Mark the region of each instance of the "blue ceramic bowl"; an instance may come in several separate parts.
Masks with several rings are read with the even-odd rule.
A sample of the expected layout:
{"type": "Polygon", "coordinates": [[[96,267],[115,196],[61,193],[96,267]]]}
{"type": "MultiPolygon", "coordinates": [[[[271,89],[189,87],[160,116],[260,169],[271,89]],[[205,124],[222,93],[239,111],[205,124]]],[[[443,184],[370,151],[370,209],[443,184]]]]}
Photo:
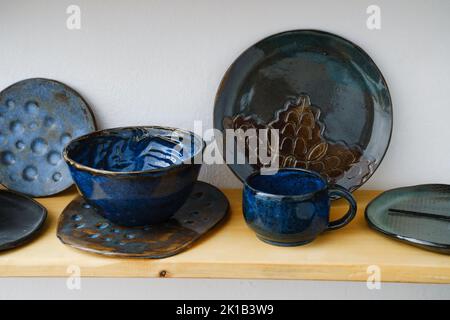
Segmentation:
{"type": "Polygon", "coordinates": [[[68,165],[73,178],[80,192],[89,204],[93,205],[101,215],[115,223],[125,226],[141,226],[163,222],[171,217],[187,199],[197,179],[201,164],[202,151],[205,145],[200,137],[188,131],[172,128],[148,126],[150,127],[135,127],[117,128],[99,131],[78,138],[70,142],[63,152],[64,158],[68,165]]]}
{"type": "Polygon", "coordinates": [[[344,188],[337,185],[328,186],[326,181],[318,173],[301,169],[280,169],[277,173],[270,175],[264,175],[257,173],[250,175],[246,180],[243,193],[243,210],[245,219],[250,228],[256,232],[258,238],[268,243],[283,246],[292,246],[301,245],[311,242],[321,233],[326,230],[333,230],[343,227],[353,219],[356,213],[356,204],[351,194],[344,188]],[[341,218],[335,221],[329,222],[330,200],[334,196],[344,197],[350,205],[348,212],[341,218]]]}

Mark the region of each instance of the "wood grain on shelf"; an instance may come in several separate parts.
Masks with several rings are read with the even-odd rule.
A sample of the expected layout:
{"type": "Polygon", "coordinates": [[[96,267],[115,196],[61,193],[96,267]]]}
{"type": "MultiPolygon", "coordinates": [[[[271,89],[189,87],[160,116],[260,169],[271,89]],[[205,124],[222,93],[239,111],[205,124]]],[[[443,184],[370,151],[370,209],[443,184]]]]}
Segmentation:
{"type": "MultiPolygon", "coordinates": [[[[368,267],[374,265],[380,268],[382,281],[391,282],[450,283],[450,256],[429,252],[388,238],[369,229],[364,219],[364,209],[368,202],[377,195],[379,191],[359,191],[355,192],[359,207],[357,216],[353,222],[343,229],[324,233],[315,241],[305,246],[287,248],[270,246],[258,240],[244,222],[241,209],[241,190],[224,190],[230,202],[230,215],[228,219],[186,251],[173,257],[157,260],[124,259],[105,257],[76,250],[60,243],[55,234],[58,216],[77,193],[73,188],[58,196],[38,199],[49,211],[48,219],[40,236],[24,247],[0,253],[0,277],[27,276],[52,277],[65,277],[70,275],[71,266],[79,266],[82,276],[95,277],[146,277],[280,279],[293,279],[367,281],[368,275],[368,267]]],[[[344,201],[333,202],[332,217],[337,217],[347,209],[344,201]]]]}

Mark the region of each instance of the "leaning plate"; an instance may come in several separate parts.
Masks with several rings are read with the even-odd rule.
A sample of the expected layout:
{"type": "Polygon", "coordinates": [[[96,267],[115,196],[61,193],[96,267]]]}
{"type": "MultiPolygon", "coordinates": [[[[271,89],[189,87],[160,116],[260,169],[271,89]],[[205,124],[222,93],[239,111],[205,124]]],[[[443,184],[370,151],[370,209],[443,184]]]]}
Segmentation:
{"type": "MultiPolygon", "coordinates": [[[[245,51],[231,66],[225,75],[217,93],[214,112],[214,126],[223,132],[227,129],[279,129],[280,167],[296,167],[312,169],[324,175],[330,183],[337,183],[353,191],[367,181],[382,161],[389,144],[392,128],[392,106],[388,87],[380,71],[370,57],[358,46],[338,36],[320,31],[296,30],[273,35],[257,43],[245,51]]],[[[242,180],[262,166],[257,148],[246,140],[245,147],[245,164],[238,164],[238,157],[242,158],[242,150],[228,155],[235,162],[229,165],[234,173],[242,180]],[[256,155],[257,161],[249,161],[250,155],[256,155]]],[[[224,138],[224,146],[231,143],[224,138]]]]}
{"type": "Polygon", "coordinates": [[[171,219],[166,222],[145,227],[125,227],[116,225],[98,214],[96,210],[86,203],[83,198],[79,197],[72,201],[60,216],[58,225],[57,236],[64,243],[78,249],[103,255],[123,257],[142,258],[165,258],[176,254],[192,246],[194,242],[204,235],[219,223],[226,217],[229,206],[228,200],[220,190],[204,182],[196,182],[193,190],[187,201],[175,214],[171,219]]]}
{"type": "Polygon", "coordinates": [[[25,196],[10,191],[0,190],[0,251],[10,249],[24,244],[31,240],[40,230],[44,223],[47,215],[47,212],[45,208],[35,201],[25,196]]]}
{"type": "Polygon", "coordinates": [[[450,185],[429,184],[395,189],[383,193],[372,201],[367,207],[365,213],[366,219],[369,225],[374,229],[388,236],[426,249],[443,253],[450,254],[450,185]]]}
{"type": "Polygon", "coordinates": [[[36,197],[55,194],[71,186],[73,182],[68,169],[62,158],[62,150],[71,139],[96,130],[94,117],[88,106],[81,96],[72,89],[57,81],[36,78],[21,81],[0,92],[0,182],[9,189],[36,197]]]}

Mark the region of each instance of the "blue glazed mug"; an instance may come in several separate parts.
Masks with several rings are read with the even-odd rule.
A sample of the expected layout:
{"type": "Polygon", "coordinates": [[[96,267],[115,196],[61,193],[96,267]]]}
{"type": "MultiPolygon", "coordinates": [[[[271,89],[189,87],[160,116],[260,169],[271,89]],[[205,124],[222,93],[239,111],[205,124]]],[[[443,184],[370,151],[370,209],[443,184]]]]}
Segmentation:
{"type": "Polygon", "coordinates": [[[348,224],[356,215],[357,205],[351,194],[343,187],[336,185],[328,186],[327,182],[318,173],[301,169],[280,169],[277,173],[270,175],[263,175],[257,172],[251,175],[246,179],[243,194],[243,210],[245,219],[249,227],[256,232],[257,236],[263,241],[274,245],[285,246],[297,246],[312,242],[322,231],[338,229],[348,224]],[[338,196],[347,200],[349,204],[349,210],[343,217],[335,221],[329,221],[330,199],[334,196],[338,196]]]}

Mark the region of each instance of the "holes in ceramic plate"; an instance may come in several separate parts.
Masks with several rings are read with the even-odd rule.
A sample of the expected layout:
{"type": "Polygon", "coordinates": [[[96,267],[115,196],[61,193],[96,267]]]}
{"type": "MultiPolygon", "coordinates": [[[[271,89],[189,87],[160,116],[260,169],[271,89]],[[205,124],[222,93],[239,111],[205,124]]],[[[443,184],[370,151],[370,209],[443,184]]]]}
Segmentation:
{"type": "Polygon", "coordinates": [[[48,148],[48,144],[46,140],[42,138],[35,138],[31,144],[31,149],[33,153],[40,155],[42,155],[46,153],[48,148]]]}
{"type": "Polygon", "coordinates": [[[72,214],[71,219],[74,221],[80,221],[82,220],[82,216],[77,214],[73,215],[72,214]]]}
{"type": "Polygon", "coordinates": [[[76,229],[81,229],[85,227],[85,224],[83,223],[77,223],[72,226],[76,229]]]}
{"type": "Polygon", "coordinates": [[[10,99],[10,100],[7,101],[6,104],[7,109],[11,110],[15,107],[15,103],[14,101],[10,99]]]}
{"type": "Polygon", "coordinates": [[[55,182],[57,182],[61,181],[62,178],[62,174],[59,172],[55,172],[52,176],[52,180],[55,182]]]}
{"type": "Polygon", "coordinates": [[[30,101],[25,104],[25,111],[30,114],[37,114],[39,110],[38,104],[37,103],[33,101],[30,101]]]}
{"type": "Polygon", "coordinates": [[[97,233],[93,233],[95,234],[90,234],[88,237],[88,238],[93,239],[95,239],[99,237],[101,235],[97,233]]]}
{"type": "Polygon", "coordinates": [[[55,122],[54,118],[47,116],[44,120],[44,126],[48,128],[52,127],[55,123],[55,122]]]}
{"type": "Polygon", "coordinates": [[[1,159],[1,163],[5,165],[13,165],[16,161],[16,159],[13,153],[9,151],[4,151],[6,152],[2,152],[0,157],[1,159]]]}
{"type": "Polygon", "coordinates": [[[24,149],[25,147],[26,146],[24,141],[20,140],[19,140],[15,143],[15,147],[18,148],[16,149],[20,151],[24,149]]]}
{"type": "Polygon", "coordinates": [[[116,228],[114,228],[110,230],[112,231],[110,232],[117,234],[121,233],[121,230],[116,228]]]}
{"type": "Polygon", "coordinates": [[[127,239],[131,239],[129,240],[136,238],[136,235],[132,234],[126,234],[123,236],[127,239]]]}
{"type": "Polygon", "coordinates": [[[83,206],[83,208],[88,209],[92,208],[90,207],[92,206],[86,203],[84,203],[83,206]]]}
{"type": "Polygon", "coordinates": [[[213,206],[213,203],[212,202],[209,202],[205,203],[204,207],[207,208],[209,208],[213,206]]]}
{"type": "Polygon", "coordinates": [[[63,145],[67,145],[72,139],[72,137],[70,133],[63,133],[60,138],[60,143],[63,145]]]}
{"type": "Polygon", "coordinates": [[[36,167],[32,166],[27,166],[23,171],[22,175],[24,180],[31,182],[37,179],[38,175],[38,171],[36,167]]]}
{"type": "Polygon", "coordinates": [[[52,165],[58,165],[58,164],[61,160],[61,154],[59,152],[52,150],[54,151],[50,151],[47,157],[47,161],[52,165]]]}
{"type": "Polygon", "coordinates": [[[34,130],[36,130],[39,126],[40,125],[36,122],[34,121],[32,122],[28,125],[29,129],[34,130]]]}
{"type": "Polygon", "coordinates": [[[24,126],[21,121],[17,120],[11,122],[9,127],[11,132],[17,134],[21,134],[25,131],[24,126]]]}
{"type": "Polygon", "coordinates": [[[203,196],[203,192],[196,192],[192,194],[191,197],[193,199],[199,199],[203,196]]]}
{"type": "Polygon", "coordinates": [[[110,226],[109,223],[103,222],[104,223],[100,223],[96,225],[96,228],[100,230],[103,230],[109,227],[110,226]]]}

